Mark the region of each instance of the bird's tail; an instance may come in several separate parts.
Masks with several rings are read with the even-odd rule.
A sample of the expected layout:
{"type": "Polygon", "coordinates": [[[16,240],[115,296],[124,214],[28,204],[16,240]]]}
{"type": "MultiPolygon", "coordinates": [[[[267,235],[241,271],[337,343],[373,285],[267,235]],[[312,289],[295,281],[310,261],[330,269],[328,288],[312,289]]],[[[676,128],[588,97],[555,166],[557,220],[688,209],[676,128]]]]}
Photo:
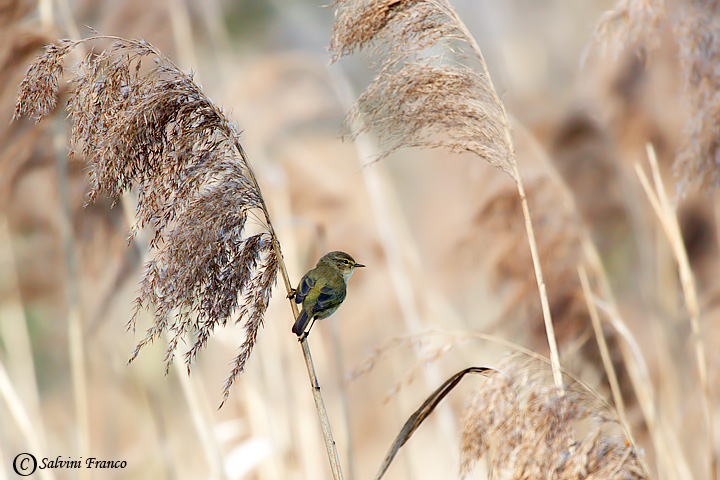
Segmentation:
{"type": "Polygon", "coordinates": [[[300,313],[298,318],[292,328],[292,332],[298,336],[302,335],[310,319],[308,312],[304,308],[300,313]]]}

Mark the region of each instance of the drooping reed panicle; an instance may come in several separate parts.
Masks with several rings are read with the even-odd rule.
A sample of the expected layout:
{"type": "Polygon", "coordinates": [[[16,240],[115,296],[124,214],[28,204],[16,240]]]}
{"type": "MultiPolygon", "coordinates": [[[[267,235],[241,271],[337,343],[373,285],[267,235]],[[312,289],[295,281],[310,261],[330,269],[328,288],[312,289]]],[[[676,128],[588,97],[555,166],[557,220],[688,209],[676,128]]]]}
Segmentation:
{"type": "Polygon", "coordinates": [[[683,86],[683,96],[687,107],[688,115],[685,126],[686,135],[674,165],[676,171],[680,174],[685,185],[699,186],[704,189],[720,185],[720,146],[717,139],[720,134],[720,73],[717,68],[720,58],[720,7],[711,2],[691,2],[684,15],[679,30],[680,57],[683,86]]]}
{"type": "MultiPolygon", "coordinates": [[[[604,13],[601,17],[596,28],[594,42],[590,47],[599,46],[604,53],[617,56],[629,49],[635,50],[643,55],[650,52],[660,45],[662,28],[667,16],[667,8],[664,0],[618,0],[612,9],[604,13]]],[[[585,56],[590,51],[586,49],[585,56]]]]}
{"type": "MultiPolygon", "coordinates": [[[[71,144],[88,162],[90,181],[89,202],[102,194],[116,200],[135,184],[138,196],[137,219],[131,230],[131,239],[141,227],[150,226],[156,231],[151,243],[155,256],[146,264],[133,316],[127,327],[134,329],[136,319],[142,309],[154,309],[154,323],[132,353],[132,361],[143,347],[167,331],[170,339],[165,353],[166,369],[171,365],[178,342],[187,334],[194,335],[194,342],[184,356],[188,368],[215,328],[237,314],[237,321],[245,320],[246,335],[224,387],[225,400],[236,377],[242,372],[256,340],[278,271],[278,262],[268,213],[253,171],[240,144],[238,130],[192,79],[146,41],[108,38],[114,42],[99,54],[90,53],[77,67],[67,105],[73,121],[71,144]],[[245,235],[250,217],[262,226],[259,233],[245,235]]],[[[95,37],[75,42],[64,39],[45,48],[45,53],[32,65],[20,88],[14,116],[26,115],[40,120],[54,108],[64,59],[78,44],[102,38],[95,37]]]]}
{"type": "MultiPolygon", "coordinates": [[[[173,361],[177,345],[187,334],[196,336],[184,359],[188,369],[216,327],[226,325],[231,316],[238,315],[235,322],[245,321],[246,335],[223,387],[222,407],[237,376],[242,373],[255,343],[279,271],[288,294],[293,290],[265,201],[252,168],[239,141],[239,131],[218,107],[206,96],[192,78],[146,41],[99,36],[77,41],[62,40],[47,47],[21,84],[15,114],[40,119],[54,107],[64,58],[78,45],[89,41],[112,40],[112,44],[98,55],[90,54],[78,65],[68,103],[73,121],[71,147],[81,152],[89,164],[91,201],[100,193],[116,199],[135,185],[138,194],[137,219],[131,230],[131,239],[141,227],[152,226],[156,233],[149,244],[155,256],[146,264],[134,314],[127,326],[134,329],[137,316],[144,308],[154,309],[154,322],[133,352],[132,361],[143,347],[165,333],[169,338],[165,356],[166,372],[173,361]],[[248,219],[254,219],[260,232],[247,236],[248,219]]],[[[335,444],[306,338],[300,341],[334,479],[342,478],[335,444]]],[[[296,303],[290,302],[294,320],[299,315],[296,303]]]]}
{"type": "Polygon", "coordinates": [[[330,47],[334,61],[359,50],[372,48],[378,57],[376,76],[348,114],[346,125],[354,135],[370,131],[376,134],[382,149],[379,159],[402,147],[444,147],[457,152],[470,152],[505,172],[515,181],[522,208],[553,366],[556,383],[561,384],[559,355],[536,241],[524,187],[519,173],[507,112],[495,89],[482,53],[476,41],[447,0],[339,0],[334,3],[336,15],[330,47]]]}
{"type": "Polygon", "coordinates": [[[355,134],[371,131],[379,136],[382,158],[403,147],[445,147],[457,152],[466,151],[473,152],[494,166],[501,168],[513,177],[511,146],[502,130],[502,107],[494,100],[488,78],[479,70],[451,60],[452,51],[470,43],[471,39],[458,23],[453,9],[445,1],[401,1],[379,0],[365,1],[343,0],[335,3],[338,9],[330,46],[334,61],[362,49],[373,48],[378,58],[378,73],[347,116],[347,126],[351,129],[358,122],[355,134]],[[440,51],[432,50],[437,46],[443,47],[440,51]]]}
{"type": "Polygon", "coordinates": [[[616,418],[588,392],[572,387],[560,389],[549,383],[547,369],[533,361],[510,357],[496,366],[496,373],[488,376],[473,398],[463,418],[461,445],[461,474],[468,474],[480,458],[487,457],[491,478],[500,479],[523,478],[590,479],[650,479],[649,475],[639,454],[628,440],[623,438],[616,418]]]}
{"type": "Polygon", "coordinates": [[[720,130],[717,120],[720,110],[720,76],[715,68],[720,58],[720,22],[718,18],[720,7],[714,2],[691,1],[668,4],[663,0],[619,0],[613,9],[605,14],[600,21],[596,30],[595,45],[600,45],[604,51],[616,57],[627,52],[644,56],[660,46],[663,31],[670,31],[679,47],[679,79],[686,109],[685,134],[673,166],[682,181],[682,188],[690,187],[704,189],[720,185],[720,151],[716,140],[720,130]],[[672,29],[662,29],[668,25],[672,29]]]}

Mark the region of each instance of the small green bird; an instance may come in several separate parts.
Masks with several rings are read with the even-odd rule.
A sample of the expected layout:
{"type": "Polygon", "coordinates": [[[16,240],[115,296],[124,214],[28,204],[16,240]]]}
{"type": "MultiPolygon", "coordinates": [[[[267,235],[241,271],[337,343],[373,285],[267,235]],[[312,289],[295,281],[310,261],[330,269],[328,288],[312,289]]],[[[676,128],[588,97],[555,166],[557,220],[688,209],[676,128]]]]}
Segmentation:
{"type": "Polygon", "coordinates": [[[315,267],[303,276],[294,294],[295,302],[302,305],[302,309],[292,329],[293,333],[299,336],[303,335],[308,324],[313,319],[323,319],[335,312],[346,297],[347,280],[356,268],[366,266],[356,262],[349,254],[339,251],[335,251],[327,254],[318,261],[315,267]]]}

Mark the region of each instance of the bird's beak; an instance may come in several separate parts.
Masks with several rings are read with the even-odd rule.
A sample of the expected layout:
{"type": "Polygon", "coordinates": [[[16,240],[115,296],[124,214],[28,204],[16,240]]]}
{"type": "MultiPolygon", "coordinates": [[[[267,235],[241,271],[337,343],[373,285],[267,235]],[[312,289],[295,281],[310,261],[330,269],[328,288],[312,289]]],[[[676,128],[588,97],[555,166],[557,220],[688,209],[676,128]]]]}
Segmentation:
{"type": "Polygon", "coordinates": [[[362,264],[356,263],[355,266],[355,268],[361,267],[365,267],[367,266],[362,264]]]}

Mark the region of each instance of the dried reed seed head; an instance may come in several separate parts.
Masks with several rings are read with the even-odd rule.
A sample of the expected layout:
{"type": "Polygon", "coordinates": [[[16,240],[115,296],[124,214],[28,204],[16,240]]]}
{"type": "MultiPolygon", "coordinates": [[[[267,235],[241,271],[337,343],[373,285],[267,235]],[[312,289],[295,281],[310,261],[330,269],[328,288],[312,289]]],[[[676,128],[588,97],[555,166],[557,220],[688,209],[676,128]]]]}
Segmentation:
{"type": "Polygon", "coordinates": [[[26,25],[18,20],[6,17],[0,7],[0,69],[3,73],[3,80],[0,84],[0,104],[2,108],[2,119],[13,112],[17,101],[17,85],[24,77],[27,70],[27,65],[37,56],[38,52],[50,42],[49,31],[35,24],[26,25]]]}
{"type": "Polygon", "coordinates": [[[235,380],[244,370],[246,362],[256,341],[257,334],[262,323],[265,310],[267,309],[279,267],[279,262],[273,250],[269,249],[266,254],[261,267],[256,269],[254,276],[246,293],[241,311],[241,318],[245,318],[246,339],[240,347],[239,352],[233,362],[233,367],[230,374],[226,380],[223,389],[223,403],[228,399],[230,389],[235,380]]]}
{"type": "Polygon", "coordinates": [[[373,83],[360,97],[348,117],[348,122],[358,122],[361,126],[357,133],[373,130],[377,134],[382,148],[381,159],[402,147],[418,146],[434,148],[444,147],[456,152],[468,151],[477,155],[492,165],[502,169],[512,176],[513,171],[507,160],[512,155],[501,131],[501,111],[484,88],[476,70],[460,66],[439,66],[407,64],[383,81],[373,83]]]}
{"type": "Polygon", "coordinates": [[[720,73],[716,67],[720,62],[720,19],[715,11],[718,6],[697,6],[688,8],[679,32],[680,38],[682,77],[684,84],[684,98],[689,110],[684,143],[676,159],[674,167],[681,177],[685,186],[691,185],[706,188],[720,185],[720,100],[720,73]]]}
{"type": "Polygon", "coordinates": [[[397,0],[372,0],[368,1],[346,0],[333,3],[337,7],[336,18],[329,48],[333,54],[333,61],[375,44],[378,53],[384,47],[389,47],[391,54],[382,60],[383,64],[392,63],[413,53],[417,53],[441,40],[457,36],[457,27],[450,20],[441,2],[414,0],[407,1],[397,0]]]}
{"type": "MultiPolygon", "coordinates": [[[[682,180],[681,188],[686,188],[691,185],[703,189],[720,184],[720,151],[717,140],[720,130],[718,119],[720,115],[720,75],[715,67],[720,60],[720,24],[718,18],[719,7],[716,2],[693,1],[677,6],[673,16],[677,18],[674,30],[680,47],[681,75],[689,117],[686,123],[687,134],[683,145],[676,158],[674,166],[682,180]]],[[[620,0],[613,9],[601,19],[596,32],[596,43],[616,55],[633,49],[642,52],[652,51],[660,45],[662,26],[667,23],[668,7],[664,0],[620,0]]]]}
{"type": "Polygon", "coordinates": [[[432,1],[345,0],[336,2],[336,20],[330,45],[334,60],[359,50],[373,47],[379,57],[378,74],[348,115],[346,129],[357,134],[371,131],[378,134],[382,149],[379,159],[403,147],[444,147],[456,152],[467,151],[475,154],[514,177],[514,156],[507,136],[503,111],[487,79],[479,70],[457,63],[453,59],[462,58],[466,60],[479,52],[472,52],[472,40],[448,3],[442,0],[432,1]],[[435,48],[440,48],[443,53],[438,57],[435,48]]]}
{"type": "Polygon", "coordinates": [[[547,366],[511,357],[499,365],[495,374],[489,376],[473,398],[462,420],[461,457],[461,474],[468,474],[477,460],[486,456],[491,472],[490,478],[503,479],[529,478],[582,479],[648,479],[649,475],[645,470],[638,453],[628,441],[611,433],[619,427],[614,417],[601,406],[598,401],[584,392],[557,388],[552,383],[547,366]]]}
{"type": "Polygon", "coordinates": [[[139,219],[142,225],[154,218],[171,219],[163,208],[188,197],[187,192],[228,168],[228,161],[245,165],[244,153],[237,151],[239,134],[234,126],[189,77],[164,60],[146,72],[142,59],[159,54],[148,43],[138,42],[117,42],[96,57],[88,56],[78,69],[69,103],[74,122],[73,145],[80,148],[84,156],[91,159],[91,198],[102,192],[115,199],[135,181],[151,192],[140,206],[139,219]]]}
{"type": "Polygon", "coordinates": [[[594,45],[600,47],[603,53],[608,53],[616,57],[629,50],[640,50],[649,53],[660,45],[662,28],[667,18],[667,8],[664,0],[618,0],[612,9],[603,14],[596,28],[594,41],[594,45]]]}
{"type": "MultiPolygon", "coordinates": [[[[264,228],[269,217],[258,186],[239,140],[239,131],[188,76],[147,42],[117,39],[100,54],[90,54],[81,63],[73,80],[68,105],[73,121],[71,144],[88,160],[91,182],[90,199],[105,193],[115,200],[133,185],[138,187],[137,223],[131,228],[131,237],[140,227],[151,225],[156,231],[150,245],[155,251],[155,257],[146,264],[135,312],[128,325],[134,329],[138,313],[145,308],[154,310],[155,321],[133,353],[131,361],[144,346],[166,332],[170,335],[165,357],[167,368],[172,363],[177,345],[187,335],[195,335],[195,341],[184,357],[188,368],[217,325],[225,325],[232,314],[239,313],[238,321],[245,320],[247,334],[224,391],[225,398],[234,379],[241,372],[254,345],[275,281],[278,265],[270,233],[263,232],[247,237],[244,233],[248,218],[254,218],[264,228]]],[[[19,95],[17,113],[42,116],[54,102],[63,58],[70,50],[82,42],[62,41],[50,48],[31,68],[19,95]]]]}
{"type": "Polygon", "coordinates": [[[76,44],[69,40],[60,40],[59,42],[46,46],[44,54],[34,63],[30,67],[20,86],[15,108],[14,119],[23,116],[27,116],[39,121],[55,109],[59,89],[58,85],[59,79],[63,72],[63,62],[66,55],[73,49],[76,44]]]}
{"type": "Polygon", "coordinates": [[[43,48],[51,41],[49,29],[44,28],[34,21],[27,21],[26,15],[30,14],[34,7],[32,1],[0,1],[0,71],[2,75],[0,82],[0,143],[3,147],[0,151],[0,206],[6,207],[17,183],[24,175],[28,162],[44,163],[49,160],[54,161],[55,154],[52,148],[52,143],[46,128],[34,125],[30,122],[11,122],[15,115],[18,87],[24,77],[29,65],[43,48]]]}

